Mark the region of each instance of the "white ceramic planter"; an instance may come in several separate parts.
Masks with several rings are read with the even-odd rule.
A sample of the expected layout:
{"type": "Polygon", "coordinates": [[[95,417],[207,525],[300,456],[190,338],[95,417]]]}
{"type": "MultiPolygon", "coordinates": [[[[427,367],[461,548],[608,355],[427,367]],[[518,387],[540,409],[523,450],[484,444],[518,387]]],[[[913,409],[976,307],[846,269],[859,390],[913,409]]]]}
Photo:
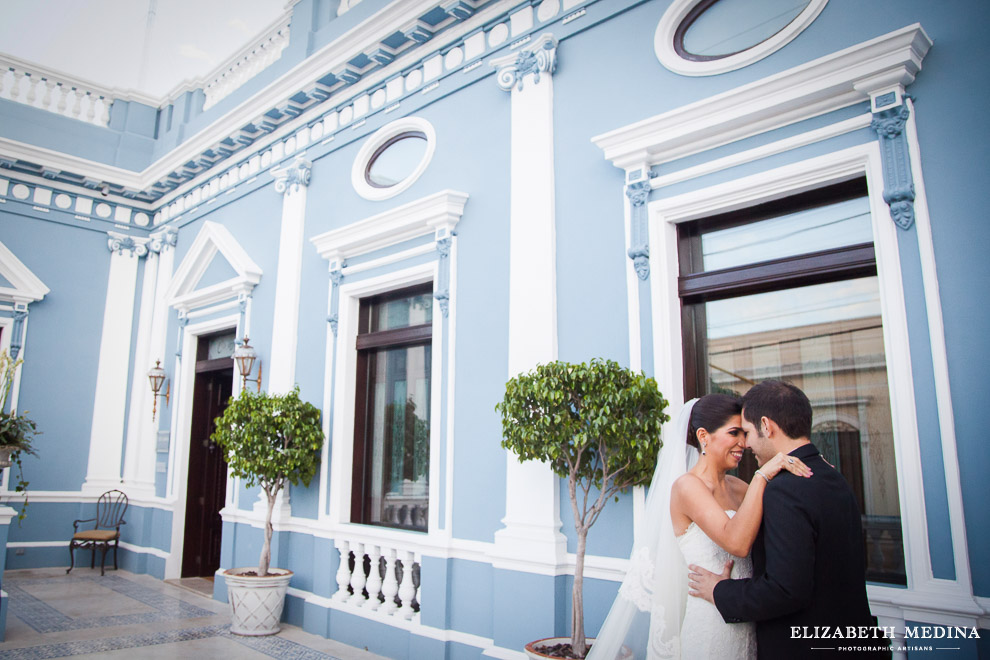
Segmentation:
{"type": "Polygon", "coordinates": [[[256,568],[231,568],[223,572],[228,591],[228,600],[231,606],[232,614],[231,632],[238,635],[255,636],[270,635],[278,633],[280,629],[279,625],[283,609],[285,595],[293,573],[287,570],[274,568],[269,569],[270,575],[263,577],[241,575],[241,573],[255,571],[256,568]]]}

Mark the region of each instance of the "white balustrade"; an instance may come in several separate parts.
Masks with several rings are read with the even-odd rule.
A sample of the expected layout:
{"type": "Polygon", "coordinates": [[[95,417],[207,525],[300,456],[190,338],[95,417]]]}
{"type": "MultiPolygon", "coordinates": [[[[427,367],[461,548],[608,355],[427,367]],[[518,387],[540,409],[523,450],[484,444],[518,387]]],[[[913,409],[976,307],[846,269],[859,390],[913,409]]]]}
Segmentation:
{"type": "Polygon", "coordinates": [[[0,98],[24,104],[71,118],[102,126],[108,125],[110,117],[110,108],[115,99],[112,91],[83,81],[77,80],[3,54],[0,58],[0,98]]]}
{"type": "Polygon", "coordinates": [[[397,548],[387,543],[336,540],[335,545],[340,559],[336,579],[338,590],[333,596],[333,600],[367,610],[375,611],[384,616],[411,620],[418,616],[419,577],[420,563],[416,552],[397,548]]]}
{"type": "MultiPolygon", "coordinates": [[[[290,14],[279,19],[270,29],[263,33],[260,39],[237,53],[205,78],[204,91],[205,95],[204,110],[208,109],[224,98],[280,58],[282,52],[289,43],[290,22],[290,14]]],[[[172,99],[179,94],[173,92],[169,95],[172,99]]]]}

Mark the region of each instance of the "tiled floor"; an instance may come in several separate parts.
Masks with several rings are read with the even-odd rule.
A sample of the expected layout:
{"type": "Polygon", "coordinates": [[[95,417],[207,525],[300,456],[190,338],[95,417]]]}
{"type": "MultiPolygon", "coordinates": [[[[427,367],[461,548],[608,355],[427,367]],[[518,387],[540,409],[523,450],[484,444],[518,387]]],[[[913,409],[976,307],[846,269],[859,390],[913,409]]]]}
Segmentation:
{"type": "Polygon", "coordinates": [[[283,624],[280,634],[264,637],[241,637],[229,633],[229,611],[227,605],[145,575],[137,575],[122,571],[110,571],[102,578],[97,570],[75,568],[68,576],[63,568],[5,571],[1,585],[10,596],[5,642],[0,643],[0,657],[22,660],[65,657],[88,658],[208,658],[320,660],[380,660],[380,656],[307,633],[296,627],[283,624]]]}

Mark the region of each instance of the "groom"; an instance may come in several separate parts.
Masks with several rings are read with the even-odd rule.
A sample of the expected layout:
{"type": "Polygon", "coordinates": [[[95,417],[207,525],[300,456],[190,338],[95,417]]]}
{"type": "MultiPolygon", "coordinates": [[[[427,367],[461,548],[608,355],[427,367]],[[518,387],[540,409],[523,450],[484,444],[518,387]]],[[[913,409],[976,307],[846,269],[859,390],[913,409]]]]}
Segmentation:
{"type": "Polygon", "coordinates": [[[872,638],[874,623],[870,614],[865,585],[865,568],[860,509],[852,491],[842,475],[823,459],[811,441],[812,408],[806,395],[794,385],[770,379],[752,387],[743,399],[743,426],[748,447],[753,450],[760,466],[781,451],[802,460],[815,474],[806,480],[783,470],[766,487],[763,498],[763,522],[752,549],[753,578],[732,580],[727,569],[721,576],[694,565],[690,566],[690,594],[713,602],[727,623],[756,621],[759,659],[781,658],[858,657],[854,654],[838,651],[839,646],[878,647],[887,640],[872,638]],[[869,639],[814,639],[815,626],[841,627],[846,632],[848,626],[869,626],[869,639]]]}

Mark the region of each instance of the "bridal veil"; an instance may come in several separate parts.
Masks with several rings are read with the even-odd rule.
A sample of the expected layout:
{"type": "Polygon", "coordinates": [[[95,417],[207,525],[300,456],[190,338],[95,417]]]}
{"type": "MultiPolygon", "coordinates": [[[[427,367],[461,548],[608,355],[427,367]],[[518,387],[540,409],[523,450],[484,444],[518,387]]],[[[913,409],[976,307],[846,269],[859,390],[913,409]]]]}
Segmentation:
{"type": "Polygon", "coordinates": [[[681,409],[672,433],[666,434],[647,497],[643,521],[634,531],[634,540],[629,569],[621,585],[617,596],[588,655],[587,660],[624,660],[628,658],[651,660],[680,658],[680,630],[687,599],[687,568],[674,535],[669,508],[671,487],[674,481],[698,461],[698,451],[686,443],[691,412],[697,399],[693,399],[681,409]]]}

